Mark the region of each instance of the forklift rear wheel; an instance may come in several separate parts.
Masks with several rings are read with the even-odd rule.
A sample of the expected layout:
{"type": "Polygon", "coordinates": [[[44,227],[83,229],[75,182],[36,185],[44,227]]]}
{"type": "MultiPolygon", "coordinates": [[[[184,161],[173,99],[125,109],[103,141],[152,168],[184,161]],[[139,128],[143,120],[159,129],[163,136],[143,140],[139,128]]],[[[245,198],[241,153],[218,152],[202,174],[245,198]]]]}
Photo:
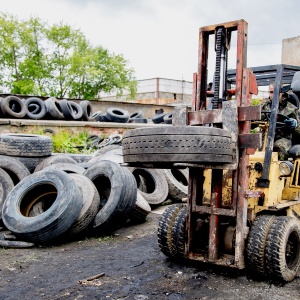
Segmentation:
{"type": "Polygon", "coordinates": [[[265,249],[267,237],[271,227],[276,218],[275,216],[269,215],[261,215],[256,218],[251,228],[249,235],[247,246],[246,255],[247,265],[250,277],[258,280],[266,278],[265,254],[265,249]]]}
{"type": "Polygon", "coordinates": [[[170,205],[164,212],[161,216],[159,222],[157,235],[158,239],[158,243],[161,251],[167,256],[170,257],[174,257],[174,252],[172,240],[172,229],[175,222],[175,220],[180,211],[182,210],[185,205],[170,205]]]}
{"type": "Polygon", "coordinates": [[[185,205],[180,211],[175,219],[175,221],[172,228],[172,241],[173,253],[175,257],[184,257],[185,251],[185,234],[186,224],[187,208],[185,205]]]}
{"type": "Polygon", "coordinates": [[[269,233],[267,238],[266,247],[266,265],[269,275],[273,277],[274,279],[287,282],[292,281],[296,276],[300,266],[300,228],[299,221],[292,217],[287,216],[277,217],[277,218],[272,225],[269,233]]]}

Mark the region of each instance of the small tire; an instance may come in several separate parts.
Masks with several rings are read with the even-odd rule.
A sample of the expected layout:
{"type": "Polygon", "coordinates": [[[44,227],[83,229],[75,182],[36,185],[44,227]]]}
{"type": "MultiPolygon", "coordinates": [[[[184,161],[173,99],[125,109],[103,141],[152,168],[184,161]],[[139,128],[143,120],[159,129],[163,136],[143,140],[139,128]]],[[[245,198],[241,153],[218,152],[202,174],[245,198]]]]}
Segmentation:
{"type": "Polygon", "coordinates": [[[81,120],[83,115],[83,111],[81,106],[80,105],[73,101],[68,101],[71,109],[72,111],[72,116],[75,121],[81,120]]]}
{"type": "Polygon", "coordinates": [[[59,120],[63,120],[64,118],[63,112],[62,112],[60,107],[59,102],[56,98],[52,97],[51,97],[44,101],[47,111],[51,118],[59,120]]]}
{"type": "Polygon", "coordinates": [[[26,178],[15,187],[8,196],[3,206],[3,221],[6,227],[15,235],[25,241],[37,243],[43,243],[59,236],[70,228],[77,218],[82,207],[82,195],[78,187],[68,174],[57,170],[49,170],[32,174],[26,178]],[[52,193],[52,205],[43,213],[34,217],[29,217],[28,214],[36,199],[41,193],[44,194],[47,190],[52,193]]]}
{"type": "Polygon", "coordinates": [[[164,115],[165,117],[166,113],[159,113],[161,114],[157,114],[155,115],[151,118],[153,123],[155,124],[159,124],[164,122],[164,115]]]}
{"type": "Polygon", "coordinates": [[[18,118],[22,118],[26,115],[27,111],[27,108],[23,101],[18,97],[16,96],[8,96],[2,100],[1,105],[1,109],[4,115],[4,116],[9,117],[18,118]]]}
{"type": "Polygon", "coordinates": [[[83,112],[82,117],[83,120],[86,121],[92,121],[93,119],[93,109],[91,104],[90,101],[86,100],[82,101],[81,100],[80,105],[81,107],[83,112]]]}
{"type": "Polygon", "coordinates": [[[129,112],[125,110],[118,108],[108,108],[106,113],[106,117],[109,121],[114,122],[120,123],[124,123],[128,122],[129,118],[129,112]]]}
{"type": "Polygon", "coordinates": [[[140,110],[138,110],[134,112],[129,115],[129,120],[131,120],[137,118],[143,118],[143,112],[140,110]]]}
{"type": "Polygon", "coordinates": [[[31,134],[26,134],[11,133],[7,134],[0,134],[0,154],[4,155],[24,157],[43,157],[51,155],[52,151],[52,139],[47,136],[31,134]]]}
{"type": "Polygon", "coordinates": [[[166,113],[163,118],[163,122],[166,124],[172,124],[172,121],[173,113],[166,113]]]}
{"type": "Polygon", "coordinates": [[[63,99],[58,102],[61,110],[63,114],[65,119],[68,120],[74,120],[74,115],[73,110],[68,100],[67,99],[63,99]]]}
{"type": "Polygon", "coordinates": [[[276,219],[272,225],[269,233],[267,237],[266,248],[266,264],[267,270],[270,276],[274,279],[280,281],[289,282],[293,280],[296,276],[299,270],[300,266],[300,228],[299,221],[294,217],[285,216],[281,216],[276,218],[276,219]]]}
{"type": "Polygon", "coordinates": [[[140,177],[142,177],[144,180],[145,187],[143,191],[139,190],[141,194],[150,205],[159,205],[167,199],[168,195],[168,184],[166,179],[162,170],[156,169],[137,168],[133,167],[134,168],[128,167],[129,171],[132,173],[136,180],[137,184],[141,181],[140,177]]]}
{"type": "Polygon", "coordinates": [[[27,99],[26,99],[24,103],[27,108],[27,116],[28,118],[36,120],[44,118],[47,112],[46,106],[44,102],[40,99],[35,97],[31,97],[27,99]],[[32,105],[36,106],[38,107],[33,109],[32,105]]]}

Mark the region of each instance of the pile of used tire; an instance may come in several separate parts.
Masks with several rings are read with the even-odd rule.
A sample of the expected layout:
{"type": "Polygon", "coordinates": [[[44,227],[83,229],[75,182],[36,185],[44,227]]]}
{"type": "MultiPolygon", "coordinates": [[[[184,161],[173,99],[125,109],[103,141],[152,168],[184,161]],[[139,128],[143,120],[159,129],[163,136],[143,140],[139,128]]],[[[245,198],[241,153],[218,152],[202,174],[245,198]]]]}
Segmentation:
{"type": "Polygon", "coordinates": [[[143,116],[143,112],[139,110],[130,114],[129,112],[120,108],[108,108],[106,112],[97,111],[93,114],[93,109],[90,101],[86,100],[80,101],[79,104],[74,101],[65,99],[59,100],[53,97],[51,97],[44,101],[37,97],[31,97],[25,100],[12,95],[4,98],[0,97],[0,118],[26,118],[36,120],[46,119],[47,120],[62,120],[85,121],[107,122],[128,123],[146,123],[149,121],[143,116]]]}
{"type": "Polygon", "coordinates": [[[52,154],[52,139],[48,136],[17,134],[0,134],[0,222],[19,242],[2,239],[0,234],[0,246],[23,246],[38,244],[42,244],[50,242],[59,243],[78,237],[94,235],[105,235],[110,234],[125,224],[129,220],[136,223],[145,221],[152,208],[160,205],[168,199],[180,203],[187,194],[188,170],[130,168],[123,165],[121,138],[117,144],[107,145],[99,149],[91,155],[52,154]]]}

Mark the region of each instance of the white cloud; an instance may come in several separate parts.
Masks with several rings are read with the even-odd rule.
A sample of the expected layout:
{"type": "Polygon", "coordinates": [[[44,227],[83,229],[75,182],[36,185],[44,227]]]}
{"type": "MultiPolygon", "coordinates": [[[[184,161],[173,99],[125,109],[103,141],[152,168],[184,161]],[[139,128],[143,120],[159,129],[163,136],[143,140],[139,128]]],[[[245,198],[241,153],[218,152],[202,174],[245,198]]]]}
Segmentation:
{"type": "MultiPolygon", "coordinates": [[[[119,0],[25,0],[0,0],[1,11],[12,13],[22,18],[27,18],[32,15],[37,16],[50,23],[62,21],[82,30],[91,42],[95,45],[100,45],[117,54],[122,54],[136,71],[136,75],[138,79],[157,77],[192,80],[192,75],[197,69],[198,35],[199,27],[240,19],[245,19],[248,23],[248,66],[255,66],[281,63],[281,43],[282,39],[299,35],[299,29],[298,13],[300,9],[300,3],[296,0],[261,1],[231,0],[224,1],[216,0],[205,1],[201,0],[129,0],[125,1],[119,0]]],[[[212,46],[209,52],[213,52],[212,46]]],[[[234,63],[228,67],[234,67],[234,63]]]]}

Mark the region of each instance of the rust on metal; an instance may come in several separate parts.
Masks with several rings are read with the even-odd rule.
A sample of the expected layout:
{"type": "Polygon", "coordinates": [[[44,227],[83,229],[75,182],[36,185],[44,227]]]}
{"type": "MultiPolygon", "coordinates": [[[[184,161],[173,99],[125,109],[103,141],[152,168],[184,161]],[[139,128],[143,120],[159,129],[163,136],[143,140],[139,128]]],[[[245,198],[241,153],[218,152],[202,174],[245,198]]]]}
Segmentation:
{"type": "Polygon", "coordinates": [[[238,120],[241,121],[248,121],[257,120],[261,120],[261,106],[259,105],[255,106],[247,106],[239,107],[238,110],[238,120]]]}
{"type": "Polygon", "coordinates": [[[212,110],[202,110],[188,113],[188,124],[192,126],[196,126],[205,124],[216,123],[222,123],[222,110],[220,109],[214,109],[212,110]]]}
{"type": "Polygon", "coordinates": [[[244,134],[239,134],[238,139],[239,143],[239,147],[242,149],[249,148],[261,148],[262,146],[262,134],[260,133],[246,133],[244,134]]]}
{"type": "MultiPolygon", "coordinates": [[[[209,260],[217,260],[219,257],[219,216],[214,214],[212,214],[211,216],[210,214],[209,231],[208,252],[208,256],[209,260]]],[[[212,170],[212,189],[211,204],[210,202],[211,208],[218,208],[221,206],[222,198],[222,178],[223,174],[222,170],[220,170],[214,169],[216,170],[212,170]]]]}
{"type": "Polygon", "coordinates": [[[198,206],[192,211],[204,214],[219,215],[234,217],[236,216],[236,211],[231,209],[222,208],[218,208],[207,206],[198,206]]]}

